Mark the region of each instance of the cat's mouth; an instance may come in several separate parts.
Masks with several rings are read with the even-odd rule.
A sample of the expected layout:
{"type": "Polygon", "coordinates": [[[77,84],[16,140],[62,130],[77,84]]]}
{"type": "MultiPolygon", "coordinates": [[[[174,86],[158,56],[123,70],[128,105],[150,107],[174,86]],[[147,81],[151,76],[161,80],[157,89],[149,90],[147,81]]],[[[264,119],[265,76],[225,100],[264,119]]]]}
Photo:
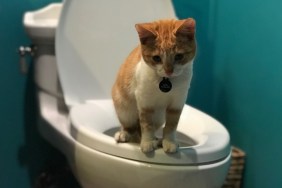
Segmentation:
{"type": "Polygon", "coordinates": [[[164,72],[160,71],[162,72],[158,72],[158,75],[161,77],[171,78],[176,77],[181,75],[182,71],[175,71],[167,73],[168,72],[164,72]]]}
{"type": "Polygon", "coordinates": [[[166,69],[162,67],[162,68],[157,69],[156,71],[158,75],[158,76],[163,77],[171,78],[176,77],[181,75],[183,71],[183,69],[179,67],[174,67],[173,69],[167,70],[166,69]]]}

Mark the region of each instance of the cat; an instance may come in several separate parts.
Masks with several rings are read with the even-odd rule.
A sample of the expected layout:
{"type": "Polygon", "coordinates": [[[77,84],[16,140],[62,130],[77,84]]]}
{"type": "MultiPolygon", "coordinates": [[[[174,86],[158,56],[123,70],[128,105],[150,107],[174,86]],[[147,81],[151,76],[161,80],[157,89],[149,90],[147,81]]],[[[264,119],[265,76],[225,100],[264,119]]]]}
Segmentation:
{"type": "Polygon", "coordinates": [[[112,89],[112,97],[117,116],[121,125],[121,129],[115,135],[116,142],[129,142],[139,139],[141,151],[147,153],[154,151],[161,144],[165,153],[174,153],[178,151],[178,144],[175,137],[177,125],[184,105],[186,100],[192,77],[193,62],[196,52],[195,26],[196,22],[193,18],[188,18],[183,20],[169,19],[159,20],[149,23],[136,24],[135,27],[139,37],[140,43],[129,55],[125,61],[121,66],[112,89]],[[162,140],[160,142],[155,136],[155,131],[165,123],[162,140]]]}

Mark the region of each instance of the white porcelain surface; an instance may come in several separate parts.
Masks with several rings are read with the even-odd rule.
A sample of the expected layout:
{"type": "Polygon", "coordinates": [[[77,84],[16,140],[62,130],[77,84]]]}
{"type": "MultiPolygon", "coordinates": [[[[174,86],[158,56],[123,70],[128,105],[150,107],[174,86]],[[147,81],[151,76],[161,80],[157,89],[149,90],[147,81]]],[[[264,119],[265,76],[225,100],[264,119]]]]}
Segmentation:
{"type": "Polygon", "coordinates": [[[188,166],[162,165],[146,163],[130,160],[98,152],[80,144],[76,144],[74,156],[76,166],[74,168],[77,174],[77,176],[83,188],[91,188],[95,187],[102,188],[177,188],[221,188],[227,174],[230,160],[230,155],[222,161],[213,164],[192,166],[188,166]]]}
{"type": "Polygon", "coordinates": [[[43,92],[39,92],[38,94],[40,109],[40,114],[43,121],[39,125],[39,130],[44,137],[57,148],[65,154],[77,178],[83,188],[94,188],[92,187],[107,188],[111,187],[120,188],[142,188],[146,187],[151,188],[181,188],[185,187],[194,188],[220,188],[224,181],[227,173],[230,161],[230,154],[223,160],[212,164],[200,165],[168,165],[154,164],[125,159],[124,158],[111,155],[95,150],[78,142],[71,136],[69,120],[66,114],[61,114],[56,107],[57,99],[43,92]]]}
{"type": "Polygon", "coordinates": [[[56,60],[55,53],[54,45],[55,41],[55,31],[57,27],[60,14],[62,7],[62,3],[52,3],[45,7],[35,11],[30,11],[25,13],[23,19],[23,24],[26,31],[32,41],[36,46],[34,60],[37,62],[34,64],[35,72],[35,80],[37,87],[53,95],[62,97],[61,93],[58,90],[58,80],[56,60]]]}
{"type": "Polygon", "coordinates": [[[139,40],[135,27],[136,23],[152,21],[161,18],[170,18],[175,17],[173,7],[170,0],[105,0],[101,1],[87,0],[79,1],[67,0],[63,7],[61,19],[57,30],[56,41],[56,50],[59,73],[65,97],[66,103],[70,105],[81,103],[87,100],[94,99],[107,99],[111,98],[110,93],[114,81],[119,67],[133,48],[139,44],[139,40]]]}
{"type": "MultiPolygon", "coordinates": [[[[121,143],[117,144],[113,137],[115,131],[119,130],[119,123],[116,117],[113,105],[112,100],[96,100],[85,104],[77,105],[71,109],[70,114],[71,127],[72,129],[71,134],[77,141],[86,146],[104,153],[125,158],[132,160],[141,161],[151,163],[178,165],[189,165],[208,164],[222,160],[228,156],[230,152],[229,137],[227,130],[218,122],[209,116],[185,104],[177,129],[178,133],[176,137],[181,146],[176,154],[165,154],[162,149],[157,149],[156,151],[146,155],[140,151],[139,144],[125,143],[121,143]]],[[[157,137],[162,137],[161,129],[157,137]]]]}
{"type": "Polygon", "coordinates": [[[24,27],[27,33],[30,37],[32,39],[36,42],[41,41],[39,40],[46,42],[54,42],[56,27],[57,27],[62,5],[61,3],[53,3],[41,9],[34,11],[25,12],[23,21],[24,27]]]}

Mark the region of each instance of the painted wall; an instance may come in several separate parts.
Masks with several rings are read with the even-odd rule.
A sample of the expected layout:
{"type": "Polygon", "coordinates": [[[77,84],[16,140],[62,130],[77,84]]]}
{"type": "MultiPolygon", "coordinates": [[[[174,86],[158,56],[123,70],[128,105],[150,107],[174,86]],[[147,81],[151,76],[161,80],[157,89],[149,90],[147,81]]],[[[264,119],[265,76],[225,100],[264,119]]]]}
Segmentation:
{"type": "MultiPolygon", "coordinates": [[[[281,56],[282,30],[282,16],[281,12],[282,0],[250,0],[246,1],[242,0],[211,1],[205,0],[197,1],[173,0],[179,18],[184,18],[192,16],[197,19],[198,55],[195,65],[195,74],[188,102],[193,105],[212,115],[222,122],[230,131],[232,142],[247,152],[247,161],[244,179],[244,188],[253,188],[280,187],[282,183],[281,175],[282,163],[282,153],[280,143],[280,133],[282,129],[281,106],[282,108],[282,60],[281,56]]],[[[30,43],[22,27],[22,14],[27,10],[33,10],[48,4],[52,0],[2,0],[0,4],[0,83],[1,87],[0,118],[1,129],[0,144],[0,187],[14,187],[29,188],[34,184],[34,180],[50,158],[60,162],[61,156],[38,135],[35,127],[37,110],[34,100],[32,77],[32,68],[27,76],[22,76],[18,70],[18,57],[15,50],[21,45],[30,43]]]]}
{"type": "Polygon", "coordinates": [[[198,1],[174,0],[176,9],[180,18],[184,18],[190,16],[194,16],[198,22],[197,32],[199,49],[199,55],[195,64],[195,78],[192,85],[191,94],[188,100],[189,103],[203,110],[215,117],[227,127],[231,135],[232,144],[241,148],[247,153],[246,168],[243,184],[245,188],[257,188],[282,187],[282,160],[281,140],[282,126],[282,23],[282,1],[278,0],[271,0],[267,1],[261,0],[240,0],[210,1],[206,0],[198,1]]]}
{"type": "Polygon", "coordinates": [[[51,2],[53,0],[2,0],[0,3],[0,87],[0,125],[1,129],[0,142],[0,187],[7,188],[14,188],[18,187],[25,188],[30,188],[34,183],[35,179],[44,166],[49,156],[54,156],[54,159],[59,160],[58,156],[54,150],[40,138],[36,130],[35,123],[36,108],[34,103],[33,86],[31,74],[24,76],[19,73],[18,63],[19,58],[16,52],[17,48],[21,45],[29,45],[30,43],[22,27],[22,17],[24,12],[28,10],[33,10],[43,6],[51,2]]]}

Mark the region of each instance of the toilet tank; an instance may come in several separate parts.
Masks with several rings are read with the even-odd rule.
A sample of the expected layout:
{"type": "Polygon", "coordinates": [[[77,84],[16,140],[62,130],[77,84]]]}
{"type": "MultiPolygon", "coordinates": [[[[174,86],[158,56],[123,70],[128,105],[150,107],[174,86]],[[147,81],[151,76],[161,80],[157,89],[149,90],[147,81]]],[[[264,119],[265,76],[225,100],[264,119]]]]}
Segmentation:
{"type": "Polygon", "coordinates": [[[73,0],[66,0],[64,4],[58,26],[56,36],[56,52],[59,75],[67,105],[73,105],[77,103],[82,103],[88,100],[99,99],[107,99],[111,98],[111,89],[120,66],[124,60],[134,47],[138,45],[139,39],[135,27],[136,23],[148,22],[162,18],[175,18],[174,10],[170,0],[113,0],[85,0],[81,1],[73,0]]]}
{"type": "Polygon", "coordinates": [[[62,98],[57,71],[56,59],[55,54],[55,32],[57,27],[60,14],[62,6],[62,3],[52,3],[42,8],[37,10],[29,11],[25,12],[23,16],[23,26],[33,45],[33,49],[34,69],[34,78],[36,85],[38,89],[56,97],[62,98]]]}

